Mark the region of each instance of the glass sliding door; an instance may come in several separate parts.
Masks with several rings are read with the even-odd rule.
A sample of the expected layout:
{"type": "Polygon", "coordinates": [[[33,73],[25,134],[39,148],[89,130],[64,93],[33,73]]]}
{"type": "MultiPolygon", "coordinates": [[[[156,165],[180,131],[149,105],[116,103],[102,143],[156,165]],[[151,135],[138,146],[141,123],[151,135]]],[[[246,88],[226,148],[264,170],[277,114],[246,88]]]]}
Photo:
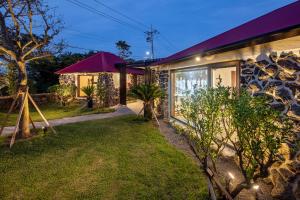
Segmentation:
{"type": "Polygon", "coordinates": [[[198,69],[179,70],[172,72],[172,76],[171,81],[172,79],[171,94],[171,116],[176,118],[180,120],[184,120],[180,112],[182,100],[186,97],[187,93],[187,92],[192,93],[197,89],[202,88],[207,88],[208,86],[208,72],[207,68],[196,68],[198,69]]]}

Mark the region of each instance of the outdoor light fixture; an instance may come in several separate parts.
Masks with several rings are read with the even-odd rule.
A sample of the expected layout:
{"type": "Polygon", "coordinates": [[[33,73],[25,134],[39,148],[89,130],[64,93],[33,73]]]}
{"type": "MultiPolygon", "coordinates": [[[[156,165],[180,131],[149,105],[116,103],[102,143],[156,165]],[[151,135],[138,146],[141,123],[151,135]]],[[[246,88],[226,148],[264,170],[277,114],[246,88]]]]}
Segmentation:
{"type": "Polygon", "coordinates": [[[150,52],[148,51],[146,51],[146,55],[149,56],[150,54],[150,52]]]}
{"type": "Polygon", "coordinates": [[[231,179],[235,179],[234,175],[230,172],[228,172],[228,174],[231,179]]]}
{"type": "Polygon", "coordinates": [[[259,189],[259,185],[255,184],[255,186],[254,184],[252,188],[255,190],[258,190],[259,189]]]}
{"type": "Polygon", "coordinates": [[[44,134],[47,132],[47,127],[44,127],[43,125],[42,129],[44,134]]]}
{"type": "Polygon", "coordinates": [[[198,63],[201,59],[198,55],[195,59],[198,63]]]}

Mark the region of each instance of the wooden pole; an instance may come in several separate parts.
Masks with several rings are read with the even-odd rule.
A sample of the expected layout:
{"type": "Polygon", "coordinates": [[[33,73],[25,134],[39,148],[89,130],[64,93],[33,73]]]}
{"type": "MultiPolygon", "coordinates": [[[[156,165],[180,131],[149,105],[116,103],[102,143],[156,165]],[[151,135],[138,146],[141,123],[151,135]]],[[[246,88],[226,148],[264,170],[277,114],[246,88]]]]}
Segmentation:
{"type": "Polygon", "coordinates": [[[33,99],[29,93],[28,95],[29,99],[32,103],[36,110],[37,110],[39,114],[42,118],[47,126],[51,128],[51,129],[56,135],[57,132],[55,130],[49,123],[42,113],[33,99]]]}
{"type": "Polygon", "coordinates": [[[126,100],[127,96],[126,92],[127,94],[127,82],[126,78],[127,80],[126,64],[124,64],[119,66],[120,76],[120,81],[119,79],[120,83],[119,93],[120,103],[121,105],[125,105],[127,104],[126,100]]]}
{"type": "Polygon", "coordinates": [[[156,121],[159,127],[160,127],[160,125],[155,113],[153,108],[151,104],[150,103],[150,107],[156,121]]]}
{"type": "Polygon", "coordinates": [[[30,121],[35,132],[37,130],[35,125],[30,115],[29,117],[30,121]]]}
{"type": "Polygon", "coordinates": [[[11,105],[9,109],[8,113],[7,113],[2,125],[0,132],[0,137],[7,123],[9,116],[11,113],[16,103],[20,93],[19,94],[19,90],[11,105]]]}
{"type": "Polygon", "coordinates": [[[15,141],[15,138],[18,131],[20,122],[24,108],[25,104],[25,98],[27,97],[28,93],[28,89],[27,87],[25,94],[22,99],[22,103],[20,108],[18,116],[17,121],[14,132],[12,136],[10,144],[10,148],[12,147],[15,141]]]}

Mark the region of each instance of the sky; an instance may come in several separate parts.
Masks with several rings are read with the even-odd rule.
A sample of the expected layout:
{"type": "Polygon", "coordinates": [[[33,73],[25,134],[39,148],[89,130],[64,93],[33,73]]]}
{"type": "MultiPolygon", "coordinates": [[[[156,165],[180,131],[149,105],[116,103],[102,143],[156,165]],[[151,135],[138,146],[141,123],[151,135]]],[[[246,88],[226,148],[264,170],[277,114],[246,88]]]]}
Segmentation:
{"type": "Polygon", "coordinates": [[[65,51],[78,52],[87,52],[88,50],[109,51],[107,52],[118,53],[114,43],[119,40],[125,40],[131,46],[132,56],[135,59],[144,59],[150,47],[145,38],[145,31],[149,30],[151,25],[160,32],[154,39],[155,58],[160,58],[165,57],[205,40],[267,13],[290,3],[295,2],[295,0],[191,0],[49,0],[49,6],[56,8],[57,15],[63,20],[64,28],[58,38],[63,39],[70,47],[65,51]],[[78,6],[69,1],[78,1],[87,5],[94,11],[85,10],[84,5],[78,6]],[[112,16],[114,20],[102,16],[103,13],[112,16]],[[112,8],[119,13],[114,12],[108,8],[112,8]]]}

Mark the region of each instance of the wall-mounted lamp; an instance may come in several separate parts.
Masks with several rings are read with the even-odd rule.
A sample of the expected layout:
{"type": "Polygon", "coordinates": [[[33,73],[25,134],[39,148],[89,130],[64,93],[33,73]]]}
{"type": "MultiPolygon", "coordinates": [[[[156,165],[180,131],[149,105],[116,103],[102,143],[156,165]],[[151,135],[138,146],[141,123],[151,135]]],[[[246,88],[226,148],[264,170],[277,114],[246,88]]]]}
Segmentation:
{"type": "Polygon", "coordinates": [[[195,59],[197,62],[201,61],[201,59],[198,55],[195,59]]]}

